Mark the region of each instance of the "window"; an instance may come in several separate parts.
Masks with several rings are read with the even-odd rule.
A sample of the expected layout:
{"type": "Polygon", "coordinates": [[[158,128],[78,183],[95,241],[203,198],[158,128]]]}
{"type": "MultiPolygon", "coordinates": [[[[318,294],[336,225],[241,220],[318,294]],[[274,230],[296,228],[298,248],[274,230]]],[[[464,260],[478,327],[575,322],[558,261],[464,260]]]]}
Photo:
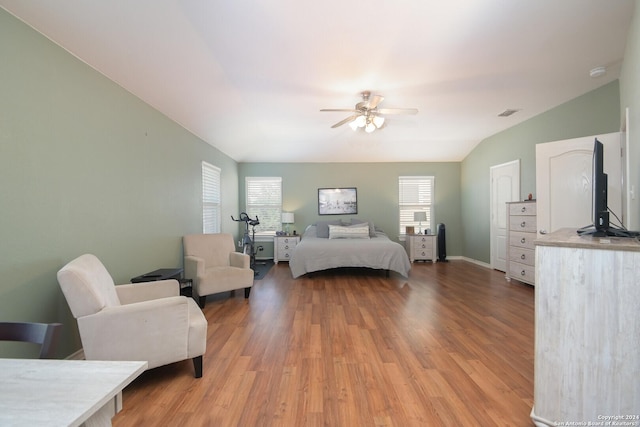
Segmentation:
{"type": "Polygon", "coordinates": [[[406,226],[414,226],[417,234],[420,226],[423,233],[427,229],[431,229],[433,234],[435,232],[433,225],[433,206],[434,176],[399,176],[399,229],[401,235],[406,235],[406,226]],[[426,212],[426,221],[419,222],[414,220],[414,213],[422,211],[426,212]]]}
{"type": "Polygon", "coordinates": [[[206,162],[202,162],[202,184],[203,218],[203,233],[219,233],[221,228],[221,204],[220,199],[221,176],[220,169],[206,162]]]}
{"type": "Polygon", "coordinates": [[[254,228],[257,235],[268,235],[272,236],[277,231],[281,229],[282,195],[282,181],[281,177],[246,177],[246,213],[252,218],[258,217],[260,224],[254,228]]]}

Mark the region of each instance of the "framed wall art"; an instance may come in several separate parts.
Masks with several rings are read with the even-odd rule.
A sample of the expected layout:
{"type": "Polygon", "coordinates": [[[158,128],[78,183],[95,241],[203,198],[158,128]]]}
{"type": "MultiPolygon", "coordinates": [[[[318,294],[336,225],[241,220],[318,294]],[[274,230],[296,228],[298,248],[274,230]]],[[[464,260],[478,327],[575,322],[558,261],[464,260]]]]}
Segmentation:
{"type": "Polygon", "coordinates": [[[318,188],[318,211],[319,215],[334,215],[357,214],[357,188],[353,187],[346,188],[318,188]]]}

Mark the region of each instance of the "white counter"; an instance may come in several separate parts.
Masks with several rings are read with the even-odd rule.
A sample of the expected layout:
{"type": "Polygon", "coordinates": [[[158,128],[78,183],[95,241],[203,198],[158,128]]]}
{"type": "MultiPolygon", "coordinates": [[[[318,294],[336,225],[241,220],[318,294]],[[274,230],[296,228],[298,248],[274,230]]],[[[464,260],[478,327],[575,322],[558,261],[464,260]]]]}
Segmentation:
{"type": "Polygon", "coordinates": [[[72,360],[16,359],[0,359],[0,426],[78,426],[86,422],[86,426],[101,425],[111,425],[111,417],[121,409],[121,391],[147,368],[147,361],[94,361],[72,360]]]}

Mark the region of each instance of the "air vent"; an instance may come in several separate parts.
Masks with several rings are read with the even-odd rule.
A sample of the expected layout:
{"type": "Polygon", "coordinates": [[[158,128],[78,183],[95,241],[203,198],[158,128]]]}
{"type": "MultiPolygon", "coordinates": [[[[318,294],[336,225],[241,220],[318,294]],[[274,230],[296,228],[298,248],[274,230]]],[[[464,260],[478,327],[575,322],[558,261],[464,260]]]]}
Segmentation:
{"type": "Polygon", "coordinates": [[[507,109],[505,110],[499,114],[498,113],[498,117],[508,117],[521,110],[519,109],[507,109]]]}

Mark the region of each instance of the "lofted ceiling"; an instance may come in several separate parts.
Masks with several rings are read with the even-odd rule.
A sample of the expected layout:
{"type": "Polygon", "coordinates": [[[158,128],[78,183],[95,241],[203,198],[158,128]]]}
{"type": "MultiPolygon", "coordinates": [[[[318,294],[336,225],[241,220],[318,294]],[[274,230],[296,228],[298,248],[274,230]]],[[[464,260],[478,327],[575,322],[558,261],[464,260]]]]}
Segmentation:
{"type": "Polygon", "coordinates": [[[345,0],[303,1],[287,0],[56,0],[0,0],[2,7],[86,63],[238,162],[364,162],[461,161],[481,140],[618,78],[634,4],[634,0],[373,0],[365,1],[345,0]],[[354,108],[363,90],[384,96],[381,108],[418,108],[418,115],[387,116],[385,126],[375,132],[353,131],[347,124],[334,129],[330,126],[351,115],[346,112],[319,112],[324,108],[354,108]],[[605,76],[590,78],[590,69],[607,66],[605,76]],[[506,109],[521,110],[507,118],[497,116],[506,109]]]}

